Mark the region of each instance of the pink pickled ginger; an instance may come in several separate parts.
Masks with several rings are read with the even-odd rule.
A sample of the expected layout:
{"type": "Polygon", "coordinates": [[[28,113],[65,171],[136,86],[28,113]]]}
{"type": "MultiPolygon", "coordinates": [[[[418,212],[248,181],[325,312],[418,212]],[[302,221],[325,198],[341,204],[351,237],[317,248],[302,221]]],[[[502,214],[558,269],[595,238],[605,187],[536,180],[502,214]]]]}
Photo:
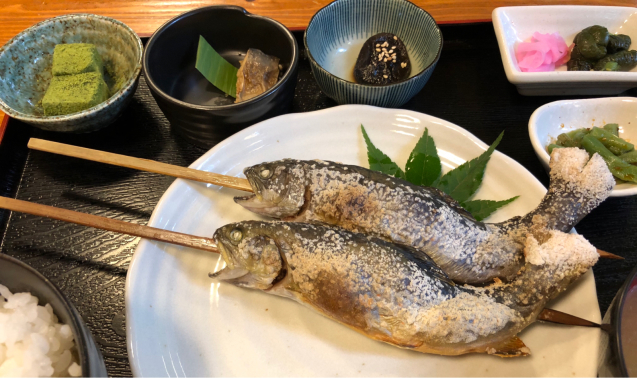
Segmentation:
{"type": "Polygon", "coordinates": [[[564,59],[570,51],[564,40],[558,33],[552,33],[542,34],[536,31],[529,41],[519,43],[515,52],[519,67],[522,72],[540,72],[553,71],[555,67],[565,63],[568,59],[564,59]]]}

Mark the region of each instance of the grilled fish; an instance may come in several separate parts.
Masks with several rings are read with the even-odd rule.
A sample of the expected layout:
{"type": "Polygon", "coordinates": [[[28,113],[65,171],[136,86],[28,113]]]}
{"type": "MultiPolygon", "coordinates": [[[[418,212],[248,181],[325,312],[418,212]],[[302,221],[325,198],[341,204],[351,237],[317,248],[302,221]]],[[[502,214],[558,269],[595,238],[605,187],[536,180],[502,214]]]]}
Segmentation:
{"type": "Polygon", "coordinates": [[[452,198],[435,188],[423,187],[377,172],[356,166],[320,161],[281,160],[249,167],[243,170],[256,194],[244,197],[236,197],[234,201],[255,213],[288,221],[315,222],[338,226],[353,231],[371,234],[424,251],[456,282],[474,284],[490,283],[495,277],[507,281],[513,279],[524,263],[523,248],[527,235],[532,231],[535,236],[553,230],[567,232],[608,196],[614,184],[614,180],[599,154],[590,159],[586,151],[574,149],[554,149],[551,160],[551,181],[548,192],[535,210],[522,217],[516,217],[502,223],[490,224],[477,221],[452,198]]]}
{"type": "Polygon", "coordinates": [[[255,221],[247,221],[227,225],[217,230],[214,236],[227,267],[210,276],[238,286],[255,289],[294,300],[373,339],[418,352],[451,355],[470,353],[486,353],[509,357],[529,355],[530,351],[516,335],[534,321],[546,303],[594,265],[598,257],[596,249],[581,236],[554,231],[549,232],[542,244],[529,235],[525,243],[526,265],[511,283],[498,283],[483,287],[461,286],[456,284],[422,251],[342,229],[317,224],[255,221]]]}

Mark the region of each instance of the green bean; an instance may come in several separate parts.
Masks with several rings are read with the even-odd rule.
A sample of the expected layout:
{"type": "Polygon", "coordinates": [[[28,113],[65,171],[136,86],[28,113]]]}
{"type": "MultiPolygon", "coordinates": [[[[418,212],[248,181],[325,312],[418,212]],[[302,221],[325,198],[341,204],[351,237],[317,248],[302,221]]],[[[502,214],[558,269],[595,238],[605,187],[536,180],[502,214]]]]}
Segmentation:
{"type": "Polygon", "coordinates": [[[617,155],[630,151],[634,149],[634,145],[622,139],[603,129],[597,127],[593,127],[589,135],[593,136],[597,139],[612,152],[617,155]]]}
{"type": "Polygon", "coordinates": [[[564,133],[565,134],[560,134],[557,139],[557,143],[556,144],[561,146],[564,147],[580,147],[578,143],[569,136],[568,134],[564,133]]]}
{"type": "Polygon", "coordinates": [[[598,153],[603,158],[612,174],[618,178],[626,181],[637,182],[637,167],[629,164],[625,162],[616,156],[603,145],[601,141],[600,141],[590,134],[583,138],[582,143],[583,148],[587,150],[591,154],[598,153]]]}
{"type": "Polygon", "coordinates": [[[618,124],[614,123],[610,123],[603,126],[603,129],[607,131],[612,133],[614,136],[619,137],[619,128],[618,124]]]}
{"type": "Polygon", "coordinates": [[[574,139],[576,139],[579,135],[584,134],[580,137],[582,137],[590,132],[590,129],[585,128],[581,128],[579,129],[573,130],[566,133],[570,137],[574,139]]]}
{"type": "Polygon", "coordinates": [[[553,149],[558,148],[565,148],[565,147],[555,144],[550,144],[547,146],[547,150],[550,156],[551,152],[552,154],[553,149]]]}
{"type": "Polygon", "coordinates": [[[637,150],[633,150],[633,151],[628,152],[619,156],[619,158],[628,163],[632,164],[637,163],[637,150]]]}

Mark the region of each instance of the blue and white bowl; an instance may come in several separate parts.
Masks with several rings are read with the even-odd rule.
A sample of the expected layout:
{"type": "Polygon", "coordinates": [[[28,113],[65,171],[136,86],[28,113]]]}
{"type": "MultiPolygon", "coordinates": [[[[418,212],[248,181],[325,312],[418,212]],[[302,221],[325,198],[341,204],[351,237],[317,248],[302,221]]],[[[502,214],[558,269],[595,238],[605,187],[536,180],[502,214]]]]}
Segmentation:
{"type": "Polygon", "coordinates": [[[401,106],[422,89],[429,79],[440,56],[442,45],[442,33],[431,15],[411,2],[404,0],[336,0],[320,10],[313,16],[305,33],[304,42],[314,76],[323,92],[340,104],[364,104],[387,107],[401,106]],[[406,45],[412,66],[411,76],[404,81],[384,86],[375,86],[354,83],[353,71],[355,63],[362,46],[367,39],[378,33],[392,33],[398,36],[406,45]]]}

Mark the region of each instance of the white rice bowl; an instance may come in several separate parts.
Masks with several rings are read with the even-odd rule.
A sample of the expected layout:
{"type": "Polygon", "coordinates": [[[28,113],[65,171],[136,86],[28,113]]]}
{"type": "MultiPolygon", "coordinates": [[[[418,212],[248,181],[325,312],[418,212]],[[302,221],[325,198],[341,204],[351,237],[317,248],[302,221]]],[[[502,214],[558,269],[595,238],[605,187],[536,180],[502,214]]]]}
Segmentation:
{"type": "Polygon", "coordinates": [[[75,348],[74,336],[70,327],[59,323],[50,305],[39,306],[37,297],[33,296],[29,293],[20,293],[12,294],[7,287],[0,285],[0,377],[10,376],[14,377],[27,376],[31,377],[66,376],[81,376],[81,368],[77,360],[77,353],[74,352],[75,348]]]}

